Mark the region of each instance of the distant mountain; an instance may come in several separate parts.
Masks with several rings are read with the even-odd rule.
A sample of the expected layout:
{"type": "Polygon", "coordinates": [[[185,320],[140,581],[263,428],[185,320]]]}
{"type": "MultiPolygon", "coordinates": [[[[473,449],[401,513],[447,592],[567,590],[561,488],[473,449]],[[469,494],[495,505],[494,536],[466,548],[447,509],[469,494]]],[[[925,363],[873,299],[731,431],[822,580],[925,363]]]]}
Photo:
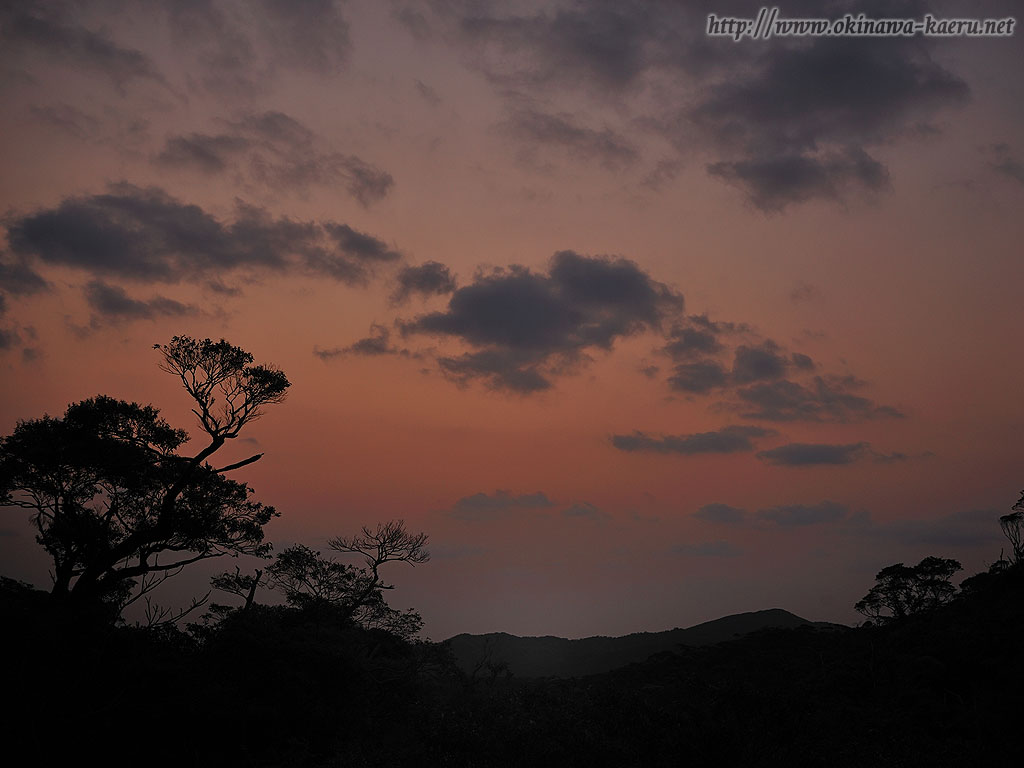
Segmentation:
{"type": "Polygon", "coordinates": [[[804,626],[833,627],[839,626],[821,622],[812,622],[778,608],[727,616],[690,627],[651,633],[636,633],[620,637],[599,636],[573,640],[551,636],[537,637],[521,637],[503,633],[492,633],[480,635],[458,634],[447,641],[460,668],[470,674],[489,676],[494,671],[503,670],[502,663],[515,677],[575,677],[606,672],[636,662],[641,662],[658,653],[675,650],[681,645],[692,646],[709,645],[734,639],[755,631],[772,628],[794,628],[804,626]]]}

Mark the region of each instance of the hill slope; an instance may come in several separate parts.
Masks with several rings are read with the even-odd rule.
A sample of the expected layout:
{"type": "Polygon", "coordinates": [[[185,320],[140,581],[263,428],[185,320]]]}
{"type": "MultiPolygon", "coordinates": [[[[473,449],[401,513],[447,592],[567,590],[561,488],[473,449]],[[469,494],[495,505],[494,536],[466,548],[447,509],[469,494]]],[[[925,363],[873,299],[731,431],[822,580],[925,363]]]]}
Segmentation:
{"type": "Polygon", "coordinates": [[[460,668],[467,673],[489,674],[488,667],[505,664],[509,672],[518,677],[575,677],[604,672],[646,659],[655,654],[676,649],[680,646],[702,646],[730,640],[762,629],[813,626],[817,624],[778,608],[727,616],[690,627],[651,633],[636,633],[620,637],[599,636],[573,640],[556,637],[521,637],[504,633],[492,633],[480,635],[460,634],[447,641],[460,668]]]}

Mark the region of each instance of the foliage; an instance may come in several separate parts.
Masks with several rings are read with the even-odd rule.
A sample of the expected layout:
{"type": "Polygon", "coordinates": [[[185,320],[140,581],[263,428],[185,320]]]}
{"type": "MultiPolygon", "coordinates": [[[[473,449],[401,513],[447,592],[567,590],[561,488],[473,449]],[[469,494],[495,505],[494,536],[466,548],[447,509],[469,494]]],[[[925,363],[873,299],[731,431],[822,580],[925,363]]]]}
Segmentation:
{"type": "Polygon", "coordinates": [[[413,611],[399,612],[389,607],[381,591],[394,588],[382,581],[379,570],[386,562],[406,562],[413,565],[425,562],[430,558],[425,548],[427,535],[408,533],[402,520],[378,524],[375,530],[364,527],[359,535],[351,537],[336,537],[329,542],[332,549],[344,553],[358,553],[363,555],[366,567],[358,567],[339,562],[303,545],[289,547],[278,554],[274,563],[267,569],[270,579],[270,586],[283,592],[288,605],[325,616],[331,616],[340,623],[350,622],[367,629],[381,629],[404,638],[416,637],[422,626],[422,619],[413,611]]]}
{"type": "Polygon", "coordinates": [[[1013,512],[1000,518],[1001,530],[1011,543],[1013,563],[1024,562],[1024,491],[1022,491],[1021,499],[1013,505],[1013,512]]]}
{"type": "Polygon", "coordinates": [[[115,614],[190,563],[227,554],[267,555],[270,547],[263,540],[263,526],[278,513],[273,508],[252,500],[248,485],[225,478],[224,473],[258,460],[262,454],[216,469],[205,461],[272,403],[280,402],[289,383],[281,372],[252,364],[252,355],[227,343],[178,337],[162,348],[162,369],[178,375],[197,406],[193,409],[211,442],[191,457],[177,452],[188,440],[187,432],[170,427],[156,408],[100,396],[70,405],[61,419],[48,416],[18,423],[13,433],[0,441],[0,504],[29,509],[39,542],[53,559],[53,594],[80,604],[106,604],[115,614]]]}
{"type": "Polygon", "coordinates": [[[872,620],[886,621],[933,609],[950,601],[956,593],[956,587],[949,582],[953,574],[963,568],[957,560],[929,556],[925,558],[916,566],[909,566],[899,563],[882,569],[876,576],[876,585],[855,605],[855,609],[872,620]]]}

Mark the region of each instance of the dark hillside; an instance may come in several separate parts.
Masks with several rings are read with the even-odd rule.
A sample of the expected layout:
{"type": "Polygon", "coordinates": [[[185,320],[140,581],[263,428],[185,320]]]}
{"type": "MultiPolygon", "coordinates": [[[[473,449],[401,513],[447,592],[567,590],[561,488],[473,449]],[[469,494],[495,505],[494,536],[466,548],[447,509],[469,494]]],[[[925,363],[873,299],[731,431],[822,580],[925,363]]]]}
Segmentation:
{"type": "Polygon", "coordinates": [[[748,633],[769,628],[795,628],[814,624],[779,608],[728,616],[683,629],[678,628],[661,632],[635,633],[619,637],[598,636],[572,640],[556,637],[520,637],[503,633],[493,633],[481,635],[460,634],[447,641],[460,669],[468,674],[487,674],[494,671],[508,672],[517,677],[574,677],[601,673],[643,660],[657,653],[674,650],[679,646],[699,646],[731,640],[748,633]]]}

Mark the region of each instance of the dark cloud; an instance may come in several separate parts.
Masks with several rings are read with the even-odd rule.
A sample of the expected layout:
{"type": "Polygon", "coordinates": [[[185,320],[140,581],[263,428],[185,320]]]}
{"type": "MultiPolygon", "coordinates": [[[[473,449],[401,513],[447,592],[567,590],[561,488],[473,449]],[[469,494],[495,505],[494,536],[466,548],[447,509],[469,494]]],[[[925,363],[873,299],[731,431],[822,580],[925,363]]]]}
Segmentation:
{"type": "Polygon", "coordinates": [[[662,350],[668,354],[676,361],[686,360],[719,352],[723,347],[718,338],[718,333],[711,328],[702,326],[690,327],[675,325],[668,334],[669,342],[662,350]]]}
{"type": "Polygon", "coordinates": [[[90,308],[104,318],[115,320],[153,319],[160,316],[182,316],[196,313],[196,308],[162,296],[157,296],[147,301],[130,298],[123,289],[117,286],[110,285],[96,279],[86,285],[84,293],[90,308]]]}
{"type": "Polygon", "coordinates": [[[279,111],[272,110],[258,113],[249,113],[230,125],[243,133],[249,135],[255,139],[264,141],[273,146],[287,148],[293,150],[311,145],[315,137],[310,129],[292,117],[279,111]]]}
{"type": "Polygon", "coordinates": [[[365,208],[385,198],[394,186],[394,179],[390,174],[357,156],[322,150],[312,131],[295,119],[280,111],[247,114],[237,121],[229,123],[230,133],[208,134],[195,133],[169,137],[155,162],[165,167],[193,168],[207,174],[218,174],[233,168],[247,171],[252,181],[276,189],[292,189],[304,191],[311,186],[343,188],[365,208]]]}
{"type": "Polygon", "coordinates": [[[390,339],[390,332],[387,327],[377,324],[372,324],[369,336],[363,338],[346,347],[327,350],[314,349],[314,354],[325,362],[344,355],[352,355],[368,357],[373,357],[391,355],[412,356],[409,350],[392,346],[390,339]]]}
{"type": "Polygon", "coordinates": [[[649,364],[644,364],[638,369],[641,374],[650,379],[655,378],[660,371],[660,369],[657,365],[649,364]]]}
{"type": "Polygon", "coordinates": [[[159,164],[172,167],[191,167],[208,174],[214,174],[222,172],[228,168],[229,164],[250,146],[250,142],[241,136],[221,135],[213,136],[193,133],[189,135],[168,138],[162,152],[155,158],[159,164]]]}
{"type": "Polygon", "coordinates": [[[728,375],[724,367],[718,362],[710,360],[676,365],[673,369],[673,375],[668,378],[668,382],[671,388],[678,391],[697,394],[703,394],[717,388],[724,387],[728,381],[728,375]]]}
{"type": "Polygon", "coordinates": [[[773,430],[750,426],[728,426],[716,431],[684,435],[654,437],[641,432],[635,432],[631,435],[613,435],[610,440],[617,449],[629,452],[651,452],[665,454],[678,454],[689,455],[711,453],[732,453],[754,450],[752,439],[770,436],[776,434],[773,430]]]}
{"type": "Polygon", "coordinates": [[[0,254],[0,287],[5,292],[12,295],[30,295],[50,289],[50,284],[29,266],[25,260],[10,259],[5,254],[0,254]]]}
{"type": "Polygon", "coordinates": [[[752,204],[765,213],[780,212],[790,205],[815,199],[844,200],[854,191],[878,192],[889,187],[889,174],[885,167],[861,149],[817,156],[789,154],[785,155],[757,157],[735,161],[721,161],[707,165],[708,172],[743,189],[752,204]]]}
{"type": "Polygon", "coordinates": [[[328,276],[349,284],[364,284],[372,274],[375,262],[396,260],[397,255],[376,239],[334,222],[314,223],[272,217],[262,209],[240,204],[234,221],[221,221],[195,205],[184,204],[158,188],[141,188],[121,183],[105,194],[65,199],[59,206],[15,219],[7,226],[11,251],[24,258],[34,256],[46,264],[81,268],[97,275],[165,282],[214,279],[232,270],[291,272],[328,276]]]}
{"type": "Polygon", "coordinates": [[[120,46],[104,34],[86,27],[73,18],[61,18],[62,5],[25,2],[5,4],[0,10],[0,45],[8,50],[37,53],[49,61],[59,61],[74,68],[94,71],[106,76],[119,90],[134,79],[164,83],[164,79],[148,56],[138,50],[120,46]]]}
{"type": "Polygon", "coordinates": [[[554,254],[546,275],[518,266],[477,275],[472,283],[455,290],[445,311],[426,314],[403,324],[403,332],[454,338],[478,349],[470,354],[440,359],[442,370],[462,381],[479,378],[493,386],[527,392],[550,387],[549,377],[563,373],[586,359],[588,350],[610,350],[616,339],[659,328],[664,320],[682,311],[683,297],[668,287],[653,280],[631,260],[607,256],[587,257],[568,250],[554,254]]]}
{"type": "Polygon", "coordinates": [[[14,328],[10,329],[0,328],[0,351],[7,351],[15,347],[21,340],[20,336],[14,328]]]}
{"type": "Polygon", "coordinates": [[[1024,185],[1024,164],[1012,152],[1008,144],[996,144],[986,148],[991,157],[990,167],[997,172],[1019,183],[1024,185]]]}
{"type": "Polygon", "coordinates": [[[381,240],[370,235],[358,231],[345,224],[327,223],[323,225],[328,235],[335,240],[342,253],[362,261],[377,262],[390,262],[400,260],[402,254],[390,248],[381,240]]]}
{"type": "Polygon", "coordinates": [[[740,76],[718,83],[690,114],[693,119],[741,146],[774,154],[802,153],[828,142],[839,147],[881,142],[904,131],[941,106],[964,102],[970,93],[966,84],[932,60],[927,43],[918,40],[896,39],[816,38],[791,45],[769,46],[740,76]]]}
{"type": "Polygon", "coordinates": [[[443,373],[461,386],[466,386],[474,380],[483,379],[489,388],[523,394],[530,394],[550,389],[552,385],[549,376],[541,372],[540,366],[531,362],[532,358],[528,355],[512,350],[497,348],[471,353],[467,353],[457,357],[439,357],[438,364],[443,373]]]}
{"type": "Polygon", "coordinates": [[[268,83],[280,69],[298,70],[321,75],[330,75],[342,70],[347,63],[351,48],[349,24],[341,12],[341,3],[330,0],[313,0],[297,3],[286,0],[255,0],[251,2],[233,3],[214,0],[190,0],[186,2],[168,2],[160,4],[176,44],[181,48],[197,54],[198,72],[195,82],[216,93],[252,94],[266,89],[268,83]]]}
{"type": "Polygon", "coordinates": [[[403,267],[396,275],[397,286],[391,297],[394,303],[403,303],[415,294],[424,297],[444,295],[451,293],[456,290],[456,280],[447,266],[435,261],[429,261],[419,265],[403,267]]]}
{"type": "Polygon", "coordinates": [[[685,556],[710,557],[734,557],[739,555],[743,552],[729,542],[722,540],[717,540],[691,544],[682,544],[671,547],[670,553],[685,556]]]}
{"type": "MultiPolygon", "coordinates": [[[[779,38],[766,45],[709,37],[704,33],[707,13],[753,18],[760,5],[752,0],[695,0],[685,3],[652,3],[639,0],[563,1],[527,11],[507,11],[505,5],[482,2],[432,2],[433,21],[456,34],[473,65],[497,87],[517,100],[580,90],[661,133],[683,154],[700,147],[714,154],[709,173],[741,188],[749,200],[762,211],[775,212],[816,198],[843,202],[852,196],[873,196],[888,187],[888,170],[868,152],[875,147],[937,129],[932,121],[941,110],[963,104],[969,97],[968,85],[933,58],[934,42],[925,38],[779,38]]],[[[794,0],[783,9],[786,17],[838,17],[863,12],[869,17],[920,17],[928,9],[920,1],[838,0],[825,5],[813,0],[794,0]]],[[[647,186],[656,188],[660,183],[655,173],[647,186]]]]}
{"type": "Polygon", "coordinates": [[[898,418],[904,415],[898,410],[890,406],[880,406],[870,399],[851,392],[865,384],[853,376],[824,376],[814,376],[808,387],[788,379],[759,383],[738,389],[736,393],[740,401],[737,407],[743,417],[773,421],[828,421],[845,422],[876,418],[898,418]]]}
{"type": "Polygon", "coordinates": [[[562,510],[561,515],[568,518],[582,518],[596,520],[602,520],[608,517],[606,513],[596,506],[588,502],[577,502],[562,510]]]}
{"type": "Polygon", "coordinates": [[[757,346],[739,345],[735,351],[732,372],[733,382],[740,384],[745,384],[757,381],[779,379],[786,373],[789,363],[776,343],[766,340],[757,346]]]}
{"type": "Polygon", "coordinates": [[[494,494],[478,493],[459,499],[448,513],[453,517],[465,520],[490,520],[500,518],[511,512],[551,508],[554,504],[542,491],[530,494],[515,495],[505,490],[498,490],[494,494]]]}
{"type": "Polygon", "coordinates": [[[815,369],[815,364],[812,358],[807,355],[800,353],[793,353],[791,356],[792,365],[799,370],[809,371],[815,369]]]}
{"type": "Polygon", "coordinates": [[[746,510],[721,503],[711,503],[701,507],[695,512],[693,516],[699,519],[714,523],[729,524],[742,524],[746,519],[746,510]]]}
{"type": "Polygon", "coordinates": [[[830,501],[823,501],[814,505],[787,505],[758,510],[757,516],[761,519],[788,528],[835,522],[847,517],[849,510],[845,505],[830,501]]]}
{"type": "Polygon", "coordinates": [[[458,23],[465,42],[472,48],[475,65],[491,80],[502,85],[533,86],[557,83],[619,90],[630,84],[647,66],[647,42],[654,31],[655,20],[643,4],[595,2],[539,11],[532,15],[499,16],[489,12],[485,5],[469,4],[460,9],[458,23]]]}
{"type": "Polygon", "coordinates": [[[331,0],[305,0],[299,4],[291,0],[259,0],[257,4],[264,12],[259,18],[265,37],[272,42],[275,59],[280,64],[321,74],[330,74],[340,71],[347,60],[350,49],[349,25],[340,12],[339,4],[331,0]]]}
{"type": "MultiPolygon", "coordinates": [[[[765,212],[775,212],[815,198],[842,201],[855,194],[872,195],[888,187],[888,170],[866,150],[917,133],[940,110],[967,102],[970,90],[964,81],[938,64],[932,56],[932,42],[920,37],[891,39],[825,38],[802,39],[752,50],[750,60],[735,56],[727,76],[720,78],[685,110],[685,117],[676,123],[679,140],[686,140],[686,126],[698,125],[722,154],[742,155],[709,164],[708,172],[742,188],[751,202],[765,212]]],[[[920,15],[921,7],[896,9],[892,4],[839,2],[827,14],[837,18],[845,11],[885,17],[920,15]]]]}
{"type": "Polygon", "coordinates": [[[638,159],[638,151],[628,140],[607,128],[598,130],[580,125],[571,114],[551,114],[532,109],[520,109],[515,111],[500,125],[500,130],[523,143],[527,158],[537,146],[548,146],[563,150],[571,157],[588,162],[593,160],[609,170],[617,170],[630,165],[638,159]]]}
{"type": "Polygon", "coordinates": [[[758,452],[757,457],[772,465],[791,466],[844,465],[853,463],[867,456],[869,451],[869,444],[865,442],[844,445],[792,443],[768,450],[758,452]]]}

